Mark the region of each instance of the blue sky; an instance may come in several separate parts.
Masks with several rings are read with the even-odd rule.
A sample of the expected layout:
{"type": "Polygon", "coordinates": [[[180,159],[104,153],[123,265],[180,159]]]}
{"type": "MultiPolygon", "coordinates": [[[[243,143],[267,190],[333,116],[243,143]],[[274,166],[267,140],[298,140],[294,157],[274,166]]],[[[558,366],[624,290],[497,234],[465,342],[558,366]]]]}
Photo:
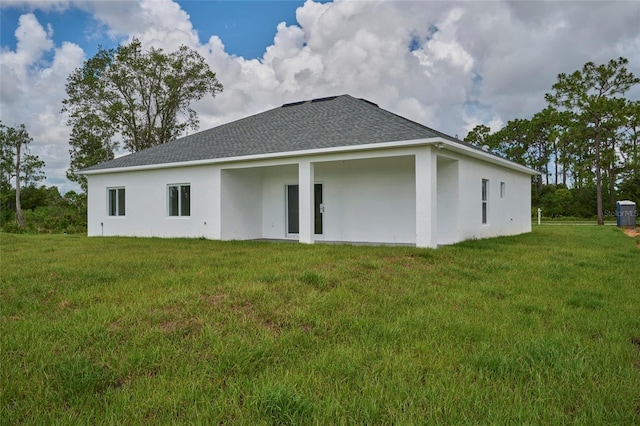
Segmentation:
{"type": "MultiPolygon", "coordinates": [[[[290,25],[296,23],[295,10],[303,4],[303,0],[274,1],[270,0],[246,1],[201,1],[179,1],[180,7],[189,14],[191,22],[197,30],[201,41],[205,41],[212,35],[218,35],[222,40],[228,53],[251,59],[259,58],[273,41],[276,27],[282,21],[290,25]]],[[[0,38],[2,46],[14,50],[17,42],[15,35],[19,18],[22,14],[33,11],[39,22],[45,25],[50,24],[54,30],[52,38],[57,44],[70,40],[80,45],[88,55],[95,53],[100,45],[107,47],[117,46],[117,42],[103,34],[99,38],[96,34],[96,28],[104,26],[88,12],[80,9],[70,8],[62,10],[34,10],[30,3],[3,8],[0,17],[0,38]]]]}
{"type": "Polygon", "coordinates": [[[201,40],[206,40],[212,35],[218,35],[222,40],[228,53],[234,54],[249,59],[261,57],[267,46],[273,42],[276,26],[281,22],[285,22],[289,25],[296,24],[295,11],[305,1],[218,1],[214,2],[202,1],[193,1],[179,2],[185,11],[190,15],[192,22],[197,29],[201,40]]]}
{"type": "MultiPolygon", "coordinates": [[[[192,105],[202,130],[291,102],[341,94],[364,98],[387,110],[446,133],[463,137],[477,124],[486,124],[496,131],[513,118],[528,118],[545,107],[544,96],[555,82],[558,74],[574,72],[589,61],[602,64],[621,55],[629,60],[629,70],[640,76],[640,1],[473,1],[461,2],[412,0],[258,1],[92,0],[1,0],[0,5],[0,120],[11,127],[24,123],[33,140],[32,152],[46,162],[47,185],[56,185],[63,191],[77,188],[64,177],[69,165],[69,128],[61,110],[67,76],[95,54],[99,45],[110,49],[136,36],[144,46],[173,51],[183,44],[199,52],[225,87],[215,98],[208,97],[192,105]]],[[[640,88],[635,88],[627,97],[640,99],[640,88]]]]}

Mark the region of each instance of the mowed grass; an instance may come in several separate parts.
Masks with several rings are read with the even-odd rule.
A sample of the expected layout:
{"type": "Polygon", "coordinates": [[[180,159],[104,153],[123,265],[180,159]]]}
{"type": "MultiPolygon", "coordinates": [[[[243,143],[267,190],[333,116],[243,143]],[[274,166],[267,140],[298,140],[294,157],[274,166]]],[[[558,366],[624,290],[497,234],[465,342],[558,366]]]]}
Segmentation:
{"type": "Polygon", "coordinates": [[[463,243],[433,250],[411,248],[253,242],[230,242],[66,236],[0,235],[1,263],[0,421],[4,424],[482,424],[639,424],[640,418],[640,251],[637,239],[625,236],[617,227],[535,227],[532,234],[463,243]]]}

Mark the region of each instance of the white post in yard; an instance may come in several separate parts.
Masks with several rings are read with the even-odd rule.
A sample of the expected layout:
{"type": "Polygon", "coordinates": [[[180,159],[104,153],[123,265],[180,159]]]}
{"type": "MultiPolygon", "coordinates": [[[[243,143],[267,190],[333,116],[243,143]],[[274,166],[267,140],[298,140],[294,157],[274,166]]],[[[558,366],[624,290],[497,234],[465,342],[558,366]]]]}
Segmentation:
{"type": "Polygon", "coordinates": [[[541,223],[541,215],[542,209],[540,208],[538,208],[538,225],[542,224],[541,223]]]}

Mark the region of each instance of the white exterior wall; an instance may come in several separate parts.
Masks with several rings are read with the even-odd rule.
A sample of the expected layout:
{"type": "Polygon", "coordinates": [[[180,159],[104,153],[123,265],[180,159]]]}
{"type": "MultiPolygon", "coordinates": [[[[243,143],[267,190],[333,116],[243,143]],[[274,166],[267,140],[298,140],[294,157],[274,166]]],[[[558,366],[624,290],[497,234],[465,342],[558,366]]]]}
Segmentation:
{"type": "Polygon", "coordinates": [[[436,209],[437,213],[436,226],[436,240],[437,244],[450,244],[460,241],[460,196],[459,167],[460,161],[450,157],[441,156],[436,151],[436,209]]]}
{"type": "Polygon", "coordinates": [[[263,238],[272,239],[280,239],[287,238],[286,231],[286,218],[285,214],[286,200],[285,185],[298,185],[298,167],[294,164],[281,166],[264,168],[262,187],[263,195],[262,216],[262,226],[263,238]]]}
{"type": "Polygon", "coordinates": [[[531,177],[506,168],[488,164],[476,159],[467,158],[460,161],[459,173],[460,189],[460,228],[458,241],[474,238],[484,238],[505,235],[515,235],[531,231],[531,177]],[[482,179],[487,179],[489,183],[488,200],[488,224],[482,224],[482,179]],[[500,198],[500,182],[505,182],[506,191],[504,199],[500,198]]]}
{"type": "Polygon", "coordinates": [[[259,168],[221,170],[221,240],[234,240],[257,239],[262,238],[262,209],[263,201],[262,182],[263,170],[259,168]]]}
{"type": "MultiPolygon", "coordinates": [[[[530,175],[444,149],[426,146],[418,146],[358,153],[328,154],[302,158],[310,163],[313,182],[323,184],[323,200],[325,208],[322,235],[306,236],[310,241],[331,241],[414,244],[425,247],[454,243],[465,239],[517,234],[531,231],[530,212],[530,175]],[[482,225],[481,183],[483,178],[489,180],[488,224],[482,225]],[[505,199],[500,198],[500,182],[506,182],[505,199]]],[[[299,157],[277,160],[264,160],[89,175],[88,232],[89,236],[114,235],[169,237],[203,237],[213,239],[299,239],[300,235],[286,235],[286,185],[299,184],[299,157]],[[168,184],[191,184],[191,217],[168,217],[167,188],[168,184]],[[107,188],[125,187],[126,213],[124,217],[110,217],[107,213],[107,188]]]]}
{"type": "Polygon", "coordinates": [[[115,173],[88,176],[88,236],[116,236],[201,237],[219,240],[220,205],[217,196],[219,192],[219,175],[210,167],[201,166],[159,170],[115,173]],[[191,217],[169,217],[168,212],[167,184],[191,184],[191,217]],[[125,187],[125,216],[108,216],[107,188],[125,187]]]}
{"type": "Polygon", "coordinates": [[[317,240],[358,242],[415,243],[416,224],[415,205],[415,187],[414,158],[410,156],[317,163],[315,169],[315,181],[323,184],[325,212],[324,217],[324,236],[316,236],[317,240]]]}

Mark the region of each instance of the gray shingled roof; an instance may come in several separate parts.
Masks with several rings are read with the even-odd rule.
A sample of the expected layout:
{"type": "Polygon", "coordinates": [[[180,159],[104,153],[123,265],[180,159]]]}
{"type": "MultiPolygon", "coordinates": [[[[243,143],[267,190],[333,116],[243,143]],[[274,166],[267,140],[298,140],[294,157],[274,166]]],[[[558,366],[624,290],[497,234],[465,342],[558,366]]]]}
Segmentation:
{"type": "Polygon", "coordinates": [[[343,95],[293,103],[206,130],[154,147],[92,166],[81,171],[87,171],[213,159],[217,159],[275,153],[350,146],[387,142],[440,137],[457,142],[461,141],[387,111],[368,101],[354,98],[348,95],[343,95]]]}

